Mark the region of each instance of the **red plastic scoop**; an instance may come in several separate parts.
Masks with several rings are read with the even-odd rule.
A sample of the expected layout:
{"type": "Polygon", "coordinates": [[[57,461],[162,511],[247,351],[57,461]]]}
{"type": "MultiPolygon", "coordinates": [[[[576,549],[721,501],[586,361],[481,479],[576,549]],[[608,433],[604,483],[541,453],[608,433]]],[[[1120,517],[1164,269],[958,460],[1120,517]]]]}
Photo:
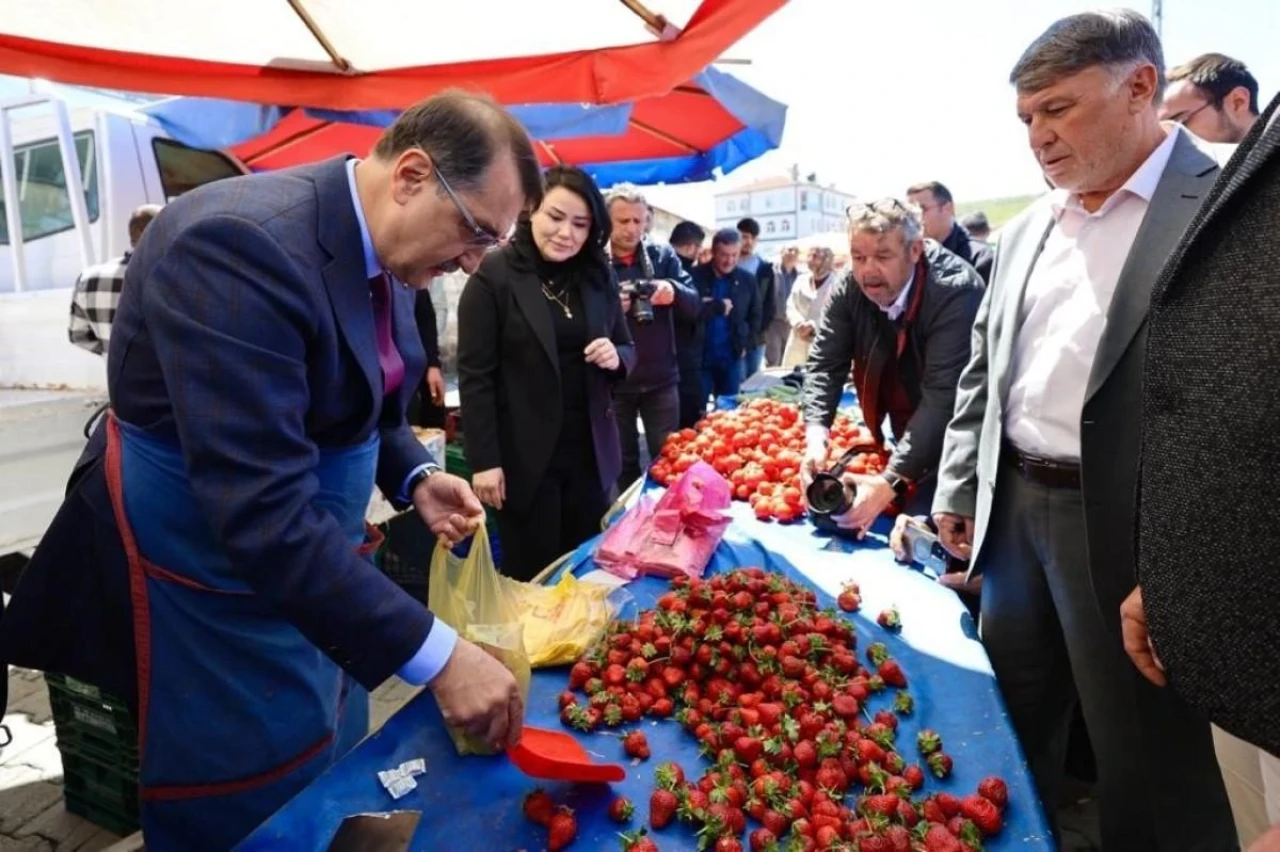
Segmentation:
{"type": "Polygon", "coordinates": [[[558,731],[524,727],[520,743],[516,747],[508,749],[508,754],[513,763],[525,774],[538,779],[574,782],[621,782],[627,775],[622,765],[595,763],[582,745],[572,736],[558,731]]]}

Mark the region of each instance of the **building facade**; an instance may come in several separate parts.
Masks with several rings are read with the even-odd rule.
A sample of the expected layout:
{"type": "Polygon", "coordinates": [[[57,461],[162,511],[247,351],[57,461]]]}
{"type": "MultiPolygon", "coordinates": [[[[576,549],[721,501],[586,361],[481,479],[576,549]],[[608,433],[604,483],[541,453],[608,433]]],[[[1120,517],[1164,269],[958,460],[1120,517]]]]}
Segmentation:
{"type": "Polygon", "coordinates": [[[778,255],[784,246],[811,235],[844,230],[846,221],[846,209],[856,199],[851,195],[826,186],[793,178],[769,178],[734,190],[718,193],[715,197],[716,227],[734,227],[741,218],[750,217],[758,221],[761,229],[757,250],[764,256],[778,255]]]}

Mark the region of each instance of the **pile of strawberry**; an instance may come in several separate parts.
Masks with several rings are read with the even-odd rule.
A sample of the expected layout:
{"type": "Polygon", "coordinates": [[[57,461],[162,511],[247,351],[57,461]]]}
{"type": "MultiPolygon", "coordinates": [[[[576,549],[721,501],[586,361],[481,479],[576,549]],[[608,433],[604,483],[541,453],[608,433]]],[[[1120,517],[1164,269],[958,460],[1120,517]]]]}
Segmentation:
{"type": "MultiPolygon", "coordinates": [[[[786,522],[802,517],[805,509],[799,474],[805,451],[805,428],[797,406],[759,398],[733,410],[714,412],[692,429],[685,429],[669,435],[660,457],[651,465],[650,476],[661,485],[669,485],[697,461],[707,462],[731,483],[735,500],[749,501],[758,518],[786,522]]],[[[844,414],[838,416],[830,433],[828,463],[840,458],[851,448],[866,445],[869,451],[856,455],[849,469],[855,473],[882,473],[887,458],[875,448],[869,431],[844,414]]]]}
{"type": "MultiPolygon", "coordinates": [[[[638,722],[645,717],[673,718],[695,737],[712,765],[694,782],[674,762],[659,765],[649,808],[649,827],[659,832],[677,819],[694,825],[701,847],[723,852],[740,849],[749,816],[761,825],[749,834],[750,850],[849,850],[853,852],[968,851],[1001,830],[1009,791],[999,778],[985,779],[973,796],[922,795],[927,770],[904,755],[897,745],[899,718],[914,712],[907,677],[884,643],[872,643],[860,661],[853,627],[835,611],[818,611],[814,592],[761,568],[743,568],[704,579],[677,576],[654,610],[643,611],[635,621],[612,624],[599,644],[571,668],[568,688],[559,697],[562,723],[584,732],[638,722]],[[892,689],[891,710],[868,707],[892,689]]],[[[935,731],[921,731],[913,744],[929,773],[943,779],[953,767],[935,731]]],[[[623,740],[628,756],[648,758],[648,743],[634,731],[623,740]]],[[[653,838],[642,833],[623,836],[625,850],[656,849],[653,838]]],[[[839,598],[843,610],[860,605],[857,588],[850,585],[839,598]]],[[[876,620],[889,631],[899,625],[896,611],[886,611],[876,620]]]]}

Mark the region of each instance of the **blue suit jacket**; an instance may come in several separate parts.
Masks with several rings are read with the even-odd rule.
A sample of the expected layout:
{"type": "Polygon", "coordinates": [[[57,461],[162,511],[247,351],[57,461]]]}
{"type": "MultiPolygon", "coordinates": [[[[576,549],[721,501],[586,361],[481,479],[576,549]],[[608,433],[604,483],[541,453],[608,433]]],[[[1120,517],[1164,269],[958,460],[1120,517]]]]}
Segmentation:
{"type": "MultiPolygon", "coordinates": [[[[728,275],[730,283],[730,297],[734,307],[728,316],[730,331],[730,342],[733,358],[740,358],[753,346],[762,326],[762,307],[755,278],[749,273],[737,266],[728,275]]],[[[696,266],[691,274],[693,283],[702,299],[712,298],[716,274],[711,263],[696,266]]],[[[707,302],[703,301],[701,317],[703,323],[716,316],[722,315],[722,307],[718,301],[707,302]]],[[[700,330],[699,343],[705,340],[705,326],[700,330]]]]}
{"type": "MultiPolygon", "coordinates": [[[[414,294],[397,286],[393,306],[395,340],[407,368],[400,391],[384,401],[361,238],[347,183],[344,158],[311,166],[207,184],[177,199],[151,224],[130,263],[114,324],[109,361],[109,394],[119,418],[181,444],[198,505],[247,582],[316,645],[370,689],[395,672],[419,649],[434,621],[430,613],[355,552],[332,516],[310,505],[318,487],[313,471],[319,450],[361,444],[377,430],[381,440],[376,482],[385,495],[396,495],[408,471],[428,458],[404,419],[406,406],[425,369],[425,357],[414,321],[414,294]]],[[[0,635],[0,652],[11,662],[88,675],[97,667],[102,685],[115,684],[128,660],[92,645],[94,637],[55,640],[49,633],[74,622],[84,632],[86,607],[109,645],[123,645],[119,616],[102,601],[119,601],[121,555],[103,484],[101,426],[78,466],[67,499],[17,590],[0,635]],[[77,586],[97,592],[84,601],[69,590],[77,586]]]]}

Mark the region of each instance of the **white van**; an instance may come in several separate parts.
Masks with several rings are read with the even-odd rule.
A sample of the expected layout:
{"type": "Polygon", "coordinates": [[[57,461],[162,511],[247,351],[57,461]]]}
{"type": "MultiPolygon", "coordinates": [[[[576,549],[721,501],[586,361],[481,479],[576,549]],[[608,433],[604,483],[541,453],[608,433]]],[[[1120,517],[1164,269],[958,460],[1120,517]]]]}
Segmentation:
{"type": "Polygon", "coordinates": [[[225,153],[192,149],[170,138],[140,112],[70,107],[58,98],[35,95],[0,102],[0,319],[0,557],[31,548],[37,543],[62,500],[67,475],[85,443],[84,424],[106,397],[105,360],[70,343],[67,330],[73,285],[84,267],[118,257],[129,247],[127,224],[131,211],[144,203],[164,203],[203,183],[245,173],[244,165],[225,153]]]}

